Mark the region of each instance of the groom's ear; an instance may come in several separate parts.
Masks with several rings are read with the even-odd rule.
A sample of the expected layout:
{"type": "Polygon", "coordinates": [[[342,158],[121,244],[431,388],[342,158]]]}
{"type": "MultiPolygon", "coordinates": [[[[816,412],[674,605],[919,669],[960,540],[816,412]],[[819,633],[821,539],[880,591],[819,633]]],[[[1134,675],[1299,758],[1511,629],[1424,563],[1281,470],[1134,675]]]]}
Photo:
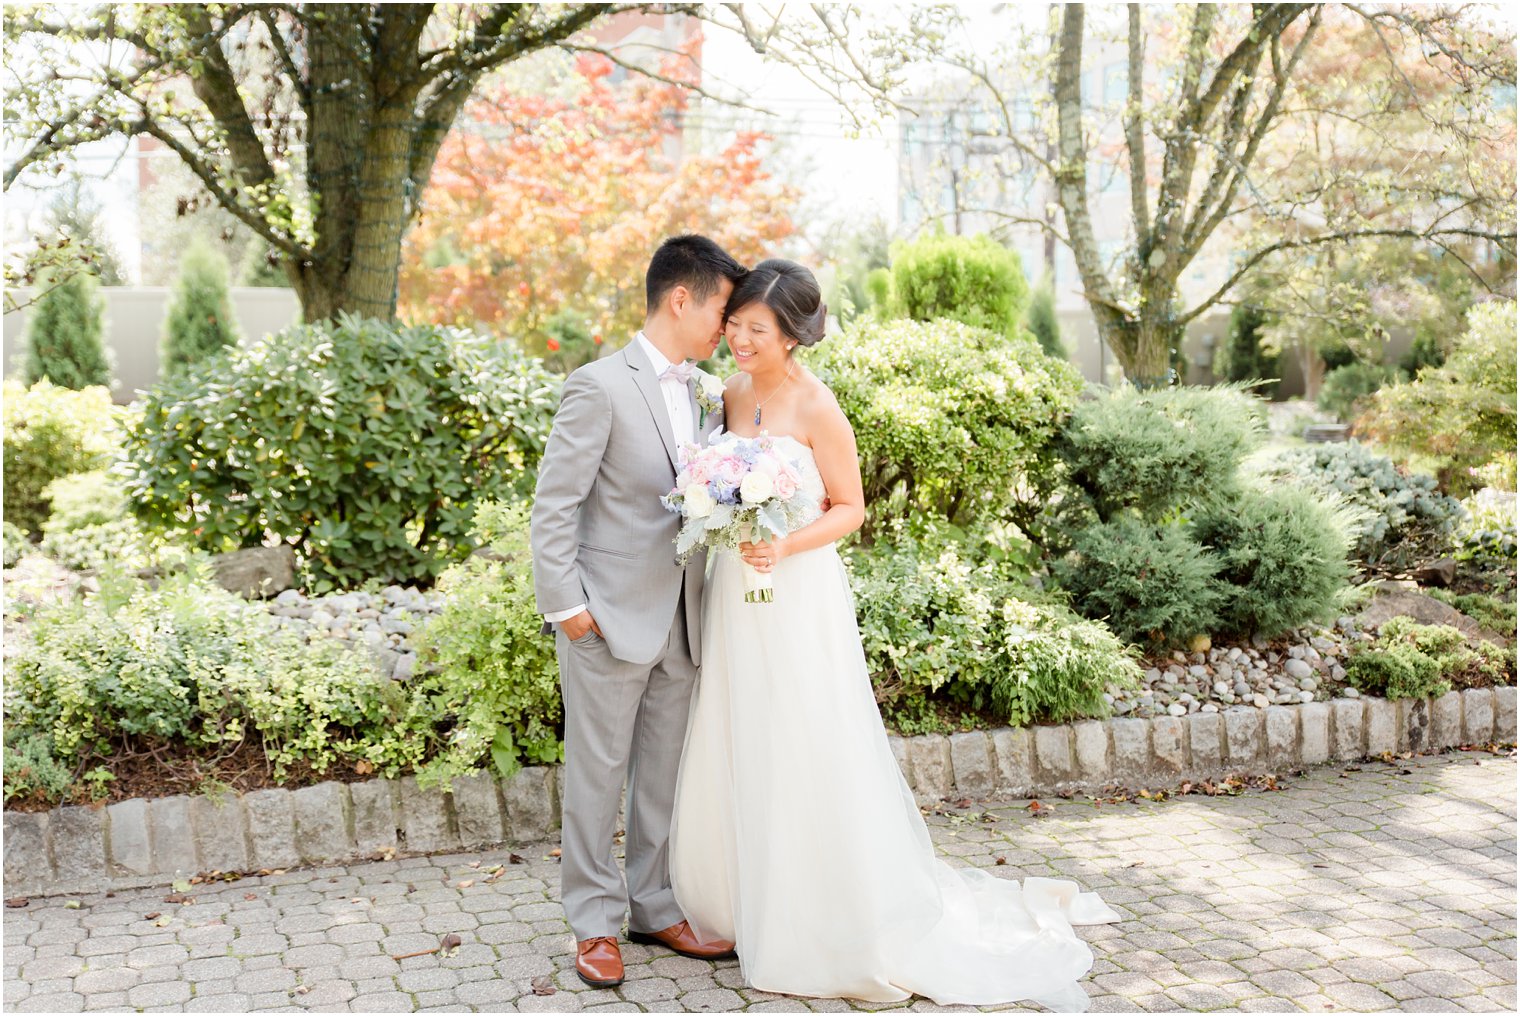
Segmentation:
{"type": "Polygon", "coordinates": [[[691,293],[684,285],[678,284],[671,288],[666,297],[666,305],[674,316],[679,317],[691,301],[691,293]]]}

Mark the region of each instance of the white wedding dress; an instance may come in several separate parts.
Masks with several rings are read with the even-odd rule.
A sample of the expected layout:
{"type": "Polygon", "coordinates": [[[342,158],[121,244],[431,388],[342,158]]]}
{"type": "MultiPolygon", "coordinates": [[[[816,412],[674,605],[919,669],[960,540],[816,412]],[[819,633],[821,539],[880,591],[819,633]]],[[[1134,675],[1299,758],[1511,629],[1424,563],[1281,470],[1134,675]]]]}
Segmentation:
{"type": "MultiPolygon", "coordinates": [[[[1089,1001],[1079,982],[1093,964],[1092,950],[1073,932],[1073,925],[1114,922],[1120,917],[1094,894],[1066,880],[1000,878],[981,870],[952,868],[936,857],[923,819],[892,754],[869,680],[846,573],[833,545],[785,558],[773,573],[774,603],[745,603],[743,563],[730,551],[714,555],[704,601],[703,662],[681,762],[670,849],[671,877],[677,900],[700,938],[735,940],[744,980],[755,989],[787,994],[895,1003],[917,993],[942,1004],[994,1004],[1030,999],[1056,1011],[1084,1011],[1089,1001]]],[[[809,447],[791,437],[774,438],[800,467],[808,493],[822,501],[824,488],[809,447]]]]}

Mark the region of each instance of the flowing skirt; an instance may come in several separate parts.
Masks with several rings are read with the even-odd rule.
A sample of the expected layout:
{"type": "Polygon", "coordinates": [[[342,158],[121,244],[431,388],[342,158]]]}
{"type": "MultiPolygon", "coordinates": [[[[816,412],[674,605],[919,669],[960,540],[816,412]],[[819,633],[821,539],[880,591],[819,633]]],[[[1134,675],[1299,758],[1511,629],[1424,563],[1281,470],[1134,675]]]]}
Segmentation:
{"type": "Polygon", "coordinates": [[[1097,897],[1067,880],[1001,878],[977,869],[954,869],[936,857],[924,821],[893,757],[870,684],[846,573],[833,546],[784,559],[773,574],[774,603],[744,603],[742,564],[732,553],[716,554],[704,601],[703,663],[681,762],[671,841],[671,877],[677,899],[698,936],[735,940],[743,976],[756,989],[788,994],[894,1003],[917,993],[942,1004],[991,1004],[1031,999],[1057,1011],[1085,1011],[1089,1000],[1078,983],[1094,962],[1072,925],[1114,922],[1120,917],[1097,897]]]}

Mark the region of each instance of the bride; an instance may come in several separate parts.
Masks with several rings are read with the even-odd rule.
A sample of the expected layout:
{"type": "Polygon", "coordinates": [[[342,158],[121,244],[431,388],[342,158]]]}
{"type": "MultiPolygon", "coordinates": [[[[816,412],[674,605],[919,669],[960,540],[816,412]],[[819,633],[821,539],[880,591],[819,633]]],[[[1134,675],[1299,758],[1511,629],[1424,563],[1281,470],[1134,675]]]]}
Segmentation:
{"type": "Polygon", "coordinates": [[[892,755],[876,705],[855,621],[852,595],[835,544],[863,524],[864,506],[854,433],[830,390],[793,358],[793,351],[823,338],[825,307],[809,270],[777,258],[760,263],[734,291],[727,308],[726,336],[740,371],[725,386],[725,418],[735,435],[768,432],[799,467],[805,487],[821,506],[812,519],[777,541],[742,545],[742,561],[773,575],[774,603],[746,604],[740,555],[716,555],[704,600],[704,658],[681,762],[670,849],[671,880],[678,902],[701,940],[735,940],[743,976],[756,989],[795,995],[896,1002],[918,993],[942,1004],[991,1004],[1031,999],[1057,1011],[1085,1011],[1089,1002],[1078,982],[1094,963],[1091,951],[1071,926],[1118,921],[1118,913],[1070,881],[1041,878],[1002,879],[977,869],[955,869],[938,859],[919,811],[892,755]]]}

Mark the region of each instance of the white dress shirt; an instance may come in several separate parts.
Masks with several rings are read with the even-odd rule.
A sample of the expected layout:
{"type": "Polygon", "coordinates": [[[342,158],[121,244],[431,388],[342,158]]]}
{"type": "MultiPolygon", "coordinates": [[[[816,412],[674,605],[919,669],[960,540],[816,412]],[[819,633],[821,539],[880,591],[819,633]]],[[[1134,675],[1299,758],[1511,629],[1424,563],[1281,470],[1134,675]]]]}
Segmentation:
{"type": "MultiPolygon", "coordinates": [[[[659,388],[663,397],[676,447],[695,442],[696,438],[692,418],[693,403],[690,385],[672,376],[663,376],[665,371],[673,365],[640,330],[634,337],[634,344],[643,354],[660,380],[659,388]]],[[[548,623],[555,624],[575,616],[587,609],[585,603],[566,610],[545,614],[544,618],[548,623]]]]}

